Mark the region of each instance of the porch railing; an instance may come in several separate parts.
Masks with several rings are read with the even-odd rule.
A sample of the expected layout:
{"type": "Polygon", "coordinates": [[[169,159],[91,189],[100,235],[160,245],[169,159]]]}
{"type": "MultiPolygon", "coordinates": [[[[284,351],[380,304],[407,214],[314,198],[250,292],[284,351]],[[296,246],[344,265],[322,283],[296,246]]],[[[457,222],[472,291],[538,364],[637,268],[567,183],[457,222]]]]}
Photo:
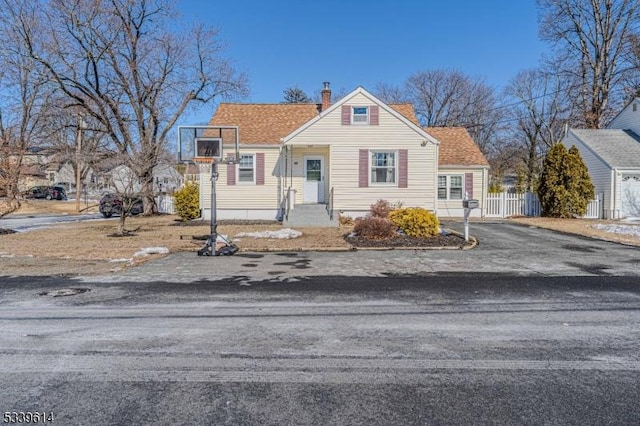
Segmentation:
{"type": "Polygon", "coordinates": [[[285,201],[284,199],[285,207],[285,220],[288,220],[288,217],[290,209],[290,203],[291,191],[291,187],[288,187],[286,192],[285,201]]]}
{"type": "Polygon", "coordinates": [[[334,193],[334,189],[335,188],[331,187],[329,193],[329,197],[327,205],[327,210],[330,220],[333,220],[333,205],[334,193]]]}

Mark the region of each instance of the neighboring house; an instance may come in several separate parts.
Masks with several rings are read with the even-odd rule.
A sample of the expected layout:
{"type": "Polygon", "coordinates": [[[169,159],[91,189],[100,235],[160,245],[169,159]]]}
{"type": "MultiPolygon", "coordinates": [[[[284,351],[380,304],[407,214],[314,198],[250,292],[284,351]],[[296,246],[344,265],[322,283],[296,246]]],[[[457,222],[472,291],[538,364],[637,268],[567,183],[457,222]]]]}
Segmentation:
{"type": "MultiPolygon", "coordinates": [[[[155,167],[153,171],[154,193],[171,193],[182,186],[183,182],[183,178],[173,165],[167,162],[162,162],[155,167]]],[[[141,181],[130,168],[124,165],[121,165],[114,168],[108,173],[109,177],[109,185],[119,192],[140,192],[142,188],[141,181]]]]}
{"type": "MultiPolygon", "coordinates": [[[[239,164],[222,164],[218,166],[219,177],[216,186],[217,217],[221,219],[267,219],[282,218],[289,222],[321,225],[336,219],[338,213],[353,217],[365,215],[373,203],[380,199],[408,207],[422,207],[443,216],[463,216],[462,199],[465,193],[481,200],[481,208],[473,212],[476,217],[481,215],[488,178],[488,164],[464,128],[421,128],[410,104],[386,104],[359,86],[335,104],[331,104],[331,93],[327,83],[322,93],[322,104],[220,104],[209,125],[239,126],[239,164]]],[[[203,167],[200,175],[202,216],[210,218],[211,185],[207,168],[203,167]]],[[[225,157],[233,149],[224,146],[225,157]]]]}
{"type": "Polygon", "coordinates": [[[568,148],[574,145],[579,149],[582,157],[589,171],[597,195],[602,195],[604,217],[610,219],[616,219],[628,217],[640,217],[640,110],[640,98],[635,98],[612,120],[607,129],[570,129],[563,142],[568,148]]]}

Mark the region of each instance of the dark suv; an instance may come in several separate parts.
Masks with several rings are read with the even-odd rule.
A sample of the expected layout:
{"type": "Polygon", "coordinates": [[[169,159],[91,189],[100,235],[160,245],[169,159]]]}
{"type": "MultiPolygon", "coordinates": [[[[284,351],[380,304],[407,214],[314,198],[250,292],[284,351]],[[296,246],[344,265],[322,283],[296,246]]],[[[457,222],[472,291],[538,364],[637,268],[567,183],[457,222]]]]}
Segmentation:
{"type": "Polygon", "coordinates": [[[64,188],[60,186],[35,186],[30,188],[26,191],[23,194],[25,198],[41,199],[52,200],[67,200],[67,196],[66,192],[64,188]]]}
{"type": "MultiPolygon", "coordinates": [[[[99,205],[99,211],[105,218],[109,218],[113,215],[121,215],[123,210],[123,203],[121,197],[117,194],[106,194],[101,199],[99,205]]],[[[137,215],[143,212],[143,202],[141,198],[135,196],[130,204],[126,213],[126,215],[137,215]]]]}

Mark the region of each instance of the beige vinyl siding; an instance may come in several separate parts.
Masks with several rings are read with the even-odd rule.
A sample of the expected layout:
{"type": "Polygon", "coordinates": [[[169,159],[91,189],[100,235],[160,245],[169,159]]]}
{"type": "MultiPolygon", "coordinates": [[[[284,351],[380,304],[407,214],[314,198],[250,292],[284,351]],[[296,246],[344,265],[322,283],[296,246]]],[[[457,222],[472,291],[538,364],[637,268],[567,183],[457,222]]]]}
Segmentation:
{"type": "MultiPolygon", "coordinates": [[[[379,111],[379,125],[341,125],[341,108],[337,108],[298,134],[287,143],[294,148],[299,147],[330,145],[327,189],[334,188],[334,208],[338,210],[353,211],[366,211],[377,199],[385,199],[391,202],[401,202],[406,206],[420,206],[431,210],[435,210],[435,181],[437,166],[437,145],[429,141],[424,147],[420,145],[427,140],[412,127],[380,106],[379,111]],[[395,185],[382,185],[371,184],[366,188],[359,187],[359,149],[376,150],[408,149],[408,188],[399,188],[395,185]]],[[[349,100],[345,105],[354,106],[370,106],[376,103],[363,94],[359,93],[349,100]]],[[[302,189],[301,182],[294,182],[299,195],[302,189]]]]}
{"type": "MultiPolygon", "coordinates": [[[[279,147],[275,146],[274,148],[263,148],[255,149],[248,147],[240,149],[240,154],[250,154],[265,153],[265,185],[259,185],[236,181],[235,185],[227,186],[227,164],[218,164],[219,177],[216,183],[216,201],[218,209],[250,210],[255,209],[270,209],[277,210],[279,206],[278,201],[278,178],[280,165],[278,161],[279,157],[279,147]]],[[[200,182],[201,204],[202,209],[209,209],[211,200],[210,173],[201,174],[200,182]]],[[[236,174],[238,165],[236,165],[236,174]]]]}
{"type": "Polygon", "coordinates": [[[621,111],[607,127],[609,129],[614,129],[631,130],[640,135],[640,102],[637,100],[633,100],[625,109],[621,111]],[[633,111],[633,105],[637,104],[636,111],[633,111]]]}
{"type": "Polygon", "coordinates": [[[606,217],[610,218],[612,213],[611,211],[613,204],[611,186],[611,179],[612,173],[611,168],[598,157],[587,147],[571,132],[569,132],[563,143],[568,149],[575,145],[578,149],[584,162],[588,169],[593,184],[594,184],[596,196],[603,194],[603,207],[606,217]]]}
{"type": "MultiPolygon", "coordinates": [[[[481,216],[485,205],[486,194],[487,190],[488,172],[487,168],[469,167],[459,167],[451,166],[449,167],[440,167],[438,175],[461,175],[463,179],[463,195],[464,197],[465,179],[465,173],[473,173],[473,191],[472,198],[479,200],[479,208],[474,210],[472,213],[473,216],[481,216]]],[[[462,217],[464,213],[462,206],[462,200],[438,200],[437,203],[438,208],[437,211],[439,217],[462,217]]],[[[437,191],[437,182],[436,184],[436,193],[437,191]]]]}
{"type": "Polygon", "coordinates": [[[321,203],[328,202],[330,186],[329,181],[329,174],[331,161],[330,158],[328,146],[310,147],[296,146],[291,148],[289,155],[291,159],[289,161],[286,182],[286,187],[282,188],[285,192],[289,186],[296,191],[292,194],[295,204],[299,204],[303,203],[304,170],[304,156],[320,156],[324,157],[324,191],[325,199],[320,201],[321,203]]]}

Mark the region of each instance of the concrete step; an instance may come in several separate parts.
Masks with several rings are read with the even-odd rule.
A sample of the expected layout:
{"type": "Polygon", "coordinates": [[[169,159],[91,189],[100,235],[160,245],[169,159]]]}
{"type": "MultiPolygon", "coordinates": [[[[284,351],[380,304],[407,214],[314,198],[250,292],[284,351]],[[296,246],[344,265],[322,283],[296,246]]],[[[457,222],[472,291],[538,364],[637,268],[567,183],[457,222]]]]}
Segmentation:
{"type": "Polygon", "coordinates": [[[295,205],[289,212],[288,218],[284,221],[284,225],[292,227],[333,227],[338,226],[337,215],[334,212],[334,219],[331,220],[324,204],[301,204],[299,205],[295,205]]]}

